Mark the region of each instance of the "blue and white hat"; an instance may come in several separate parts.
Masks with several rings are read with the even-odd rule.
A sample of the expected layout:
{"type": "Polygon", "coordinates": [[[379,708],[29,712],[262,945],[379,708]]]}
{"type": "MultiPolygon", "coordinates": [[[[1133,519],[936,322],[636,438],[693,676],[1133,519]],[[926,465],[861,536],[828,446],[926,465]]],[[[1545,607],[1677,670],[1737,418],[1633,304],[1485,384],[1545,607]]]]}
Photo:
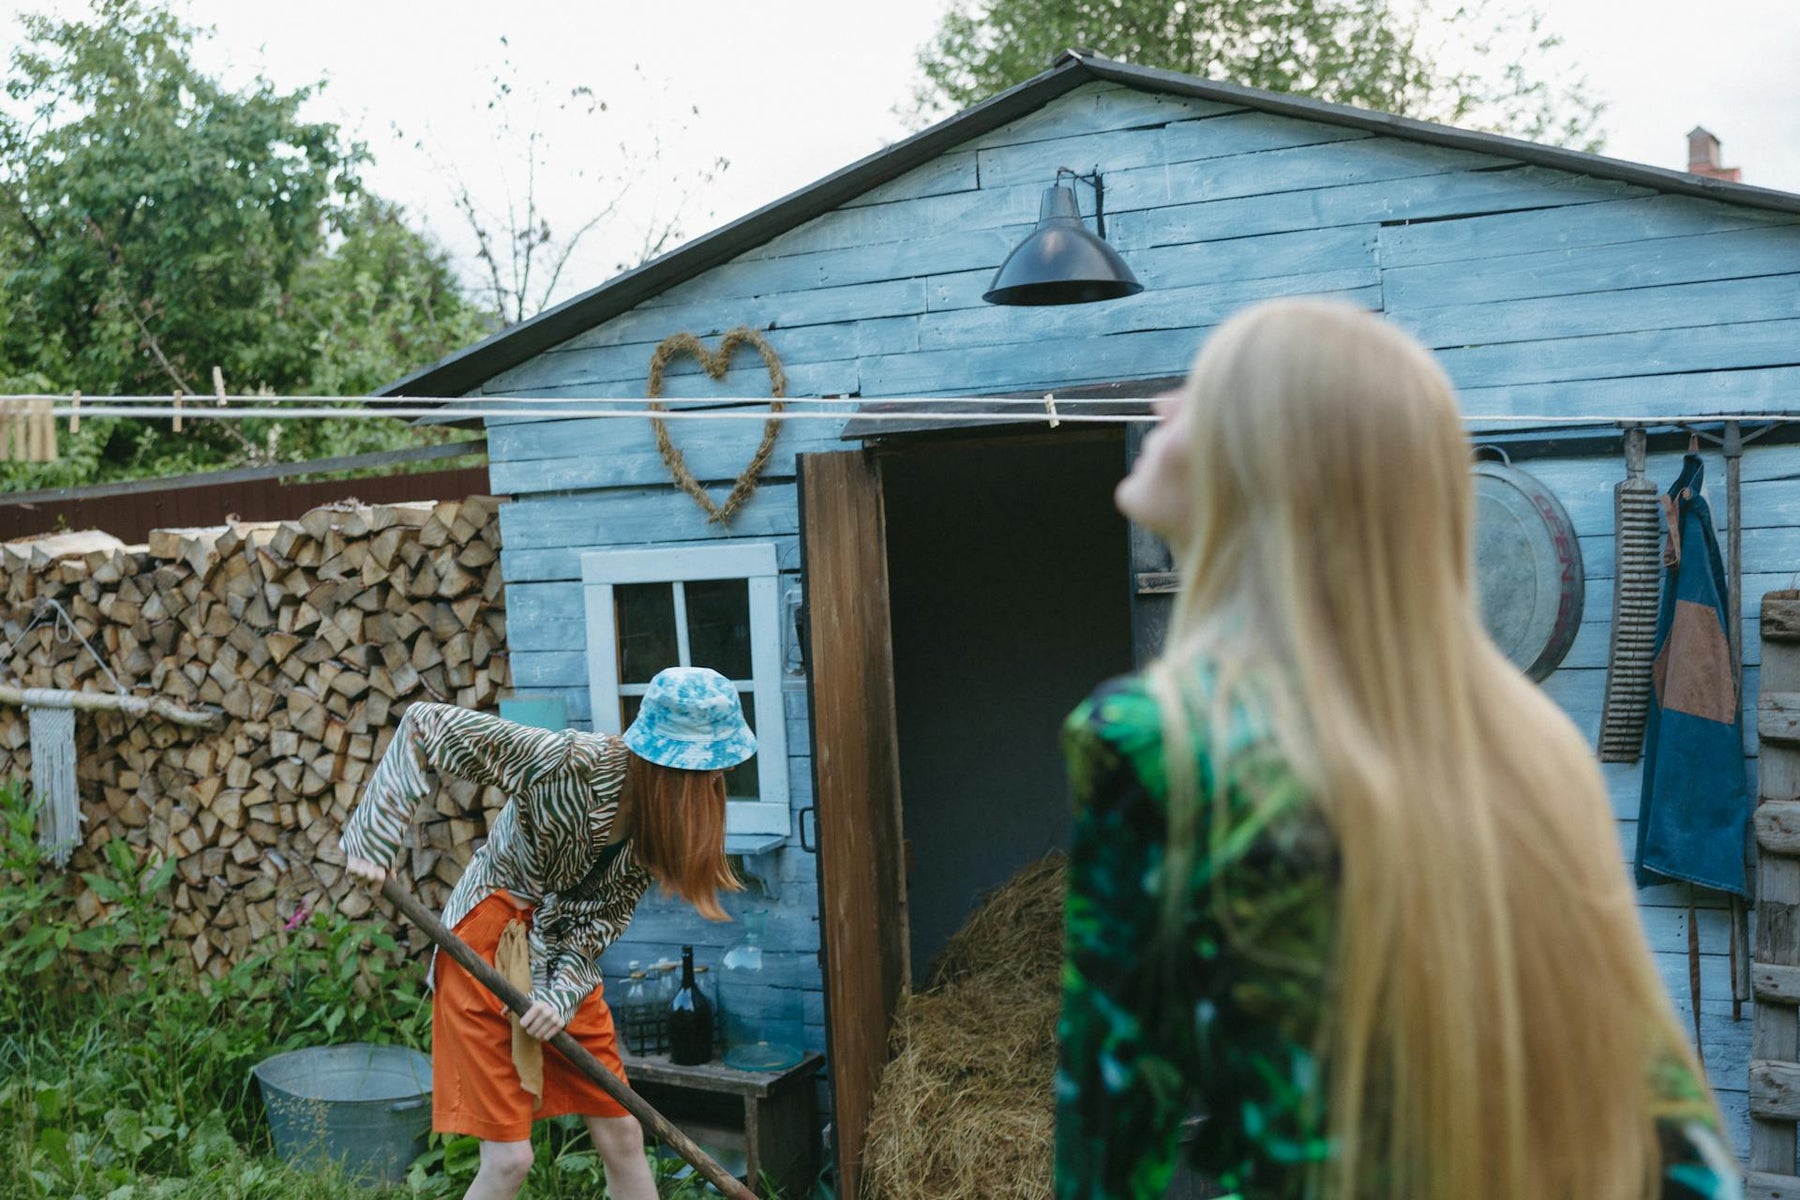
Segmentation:
{"type": "Polygon", "coordinates": [[[648,685],[635,720],[622,736],[628,748],[647,761],[668,767],[702,771],[733,768],[756,754],[756,737],[746,722],[736,688],[721,673],[702,667],[670,667],[656,674],[648,685]]]}

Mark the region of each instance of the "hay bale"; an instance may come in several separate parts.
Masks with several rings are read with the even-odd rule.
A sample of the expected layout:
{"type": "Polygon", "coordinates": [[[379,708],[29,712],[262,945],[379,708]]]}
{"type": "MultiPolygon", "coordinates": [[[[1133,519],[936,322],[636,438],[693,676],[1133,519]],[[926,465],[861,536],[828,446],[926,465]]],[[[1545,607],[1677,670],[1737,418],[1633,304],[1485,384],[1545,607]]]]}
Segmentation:
{"type": "Polygon", "coordinates": [[[884,1072],[875,1097],[863,1160],[866,1193],[875,1200],[1047,1200],[1051,1195],[1055,1029],[1060,1003],[1065,857],[1057,852],[1023,870],[992,894],[948,944],[938,960],[929,989],[902,997],[892,1041],[893,1057],[884,1072]]]}

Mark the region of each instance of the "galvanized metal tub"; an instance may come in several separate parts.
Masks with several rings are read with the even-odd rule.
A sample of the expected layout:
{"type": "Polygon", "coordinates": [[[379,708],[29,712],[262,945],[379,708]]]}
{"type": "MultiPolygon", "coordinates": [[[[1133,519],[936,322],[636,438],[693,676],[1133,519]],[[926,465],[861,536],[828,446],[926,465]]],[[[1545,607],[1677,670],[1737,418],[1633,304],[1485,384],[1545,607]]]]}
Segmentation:
{"type": "Polygon", "coordinates": [[[276,1154],[285,1162],[312,1170],[334,1162],[346,1175],[375,1186],[403,1183],[409,1164],[425,1150],[430,1127],[431,1062],[428,1056],[404,1047],[352,1044],[302,1049],[269,1058],[252,1069],[266,1107],[276,1154]]]}
{"type": "Polygon", "coordinates": [[[1557,497],[1536,478],[1503,462],[1482,461],[1475,464],[1476,536],[1476,578],[1484,623],[1502,651],[1532,679],[1542,681],[1561,663],[1577,635],[1585,598],[1582,558],[1573,525],[1557,497]]]}

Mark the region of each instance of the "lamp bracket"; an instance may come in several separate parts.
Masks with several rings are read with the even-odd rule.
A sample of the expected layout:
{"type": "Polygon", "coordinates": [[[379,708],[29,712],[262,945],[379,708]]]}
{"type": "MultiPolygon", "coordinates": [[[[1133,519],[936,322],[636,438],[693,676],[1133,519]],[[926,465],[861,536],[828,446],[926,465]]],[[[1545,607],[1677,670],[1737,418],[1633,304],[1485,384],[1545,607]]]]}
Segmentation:
{"type": "Polygon", "coordinates": [[[1060,186],[1065,176],[1089,185],[1095,193],[1095,208],[1096,232],[1100,238],[1105,239],[1104,208],[1104,188],[1102,175],[1097,165],[1092,171],[1084,173],[1065,166],[1058,166],[1056,176],[1056,183],[1060,186]]]}

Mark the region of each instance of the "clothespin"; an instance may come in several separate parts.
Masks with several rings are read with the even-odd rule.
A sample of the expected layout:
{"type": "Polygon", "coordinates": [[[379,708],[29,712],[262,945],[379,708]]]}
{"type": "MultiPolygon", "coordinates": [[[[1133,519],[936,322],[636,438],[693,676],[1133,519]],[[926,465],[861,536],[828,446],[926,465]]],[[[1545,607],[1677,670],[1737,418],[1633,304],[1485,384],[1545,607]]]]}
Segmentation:
{"type": "Polygon", "coordinates": [[[1057,428],[1060,424],[1060,418],[1057,412],[1053,393],[1046,393],[1044,400],[1046,410],[1049,416],[1049,428],[1057,428]]]}
{"type": "Polygon", "coordinates": [[[75,433],[79,430],[80,422],[80,415],[79,411],[81,399],[81,394],[78,389],[73,391],[72,396],[71,409],[69,421],[69,430],[71,434],[75,433]]]}
{"type": "Polygon", "coordinates": [[[1691,455],[1699,453],[1699,436],[1697,432],[1690,430],[1690,435],[1687,449],[1687,453],[1691,455]]]}
{"type": "Polygon", "coordinates": [[[222,371],[218,365],[213,365],[212,370],[212,378],[216,400],[219,407],[225,407],[228,402],[222,371]]]}
{"type": "Polygon", "coordinates": [[[173,432],[178,433],[182,432],[183,420],[181,411],[183,395],[182,389],[178,388],[174,391],[173,400],[174,413],[173,420],[173,432]]]}

